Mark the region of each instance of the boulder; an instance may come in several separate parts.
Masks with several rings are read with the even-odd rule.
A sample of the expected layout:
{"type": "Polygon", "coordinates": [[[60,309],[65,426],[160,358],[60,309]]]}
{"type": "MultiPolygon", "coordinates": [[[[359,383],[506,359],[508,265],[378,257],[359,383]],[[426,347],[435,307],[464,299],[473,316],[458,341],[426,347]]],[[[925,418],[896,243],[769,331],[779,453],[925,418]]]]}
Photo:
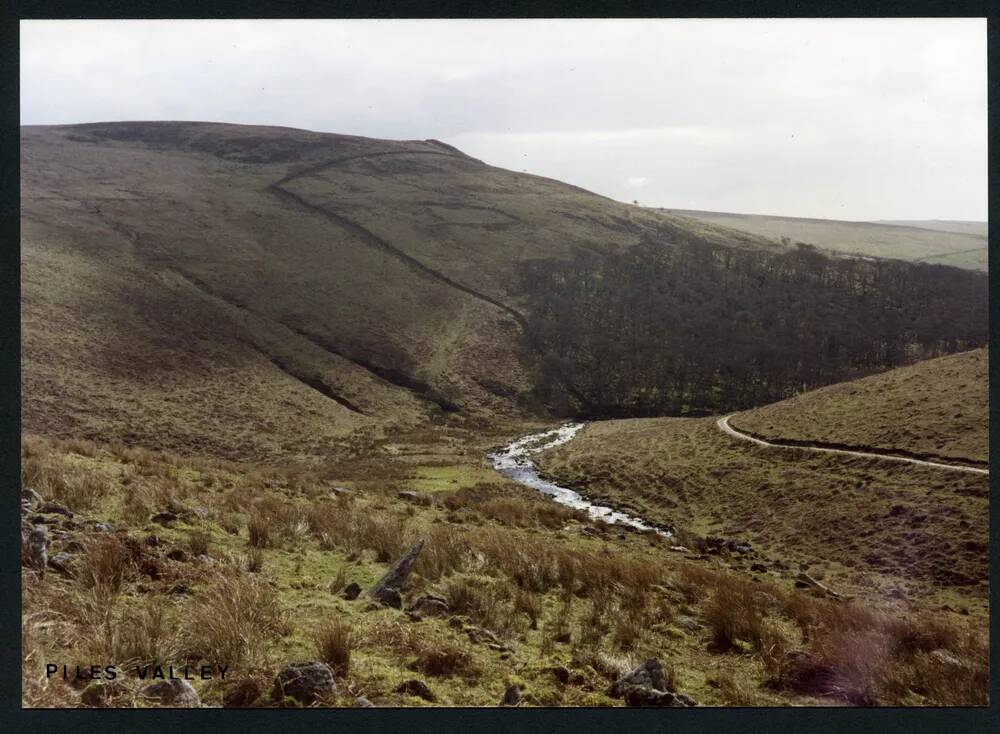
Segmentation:
{"type": "Polygon", "coordinates": [[[416,679],[409,679],[400,684],[396,689],[397,692],[418,697],[431,702],[436,702],[436,697],[429,688],[423,681],[416,679]]]}
{"type": "Polygon", "coordinates": [[[403,554],[392,566],[372,587],[367,593],[370,597],[381,603],[398,608],[402,607],[399,590],[402,589],[416,559],[425,543],[421,540],[403,554]],[[399,598],[399,605],[394,603],[399,598]]]}
{"type": "Polygon", "coordinates": [[[143,697],[158,701],[161,705],[191,708],[200,707],[200,698],[195,690],[185,679],[171,679],[158,681],[144,687],[140,693],[143,697]]]}
{"type": "Polygon", "coordinates": [[[81,692],[80,701],[85,706],[98,708],[107,706],[110,700],[121,695],[125,692],[125,687],[120,683],[113,681],[108,682],[98,681],[90,684],[81,692]]]}
{"type": "Polygon", "coordinates": [[[74,560],[71,554],[63,552],[51,556],[48,560],[48,566],[62,575],[71,578],[74,574],[73,564],[74,560]]]}
{"type": "Polygon", "coordinates": [[[515,707],[522,703],[523,697],[520,689],[515,683],[507,687],[503,696],[500,702],[500,706],[509,707],[515,707]]]}
{"type": "Polygon", "coordinates": [[[279,701],[288,696],[305,705],[313,704],[318,698],[334,695],[337,690],[332,669],[324,662],[296,662],[288,664],[277,674],[272,692],[272,698],[279,701]]]}
{"type": "Polygon", "coordinates": [[[22,500],[32,505],[36,505],[45,502],[38,492],[32,488],[28,487],[22,487],[21,494],[22,500]]]}
{"type": "Polygon", "coordinates": [[[804,572],[800,572],[796,579],[796,586],[803,588],[811,588],[819,592],[824,595],[839,599],[840,595],[804,572]]]}
{"type": "Polygon", "coordinates": [[[36,571],[39,575],[43,575],[48,562],[48,552],[49,536],[47,527],[44,525],[39,525],[32,528],[26,539],[24,555],[30,568],[36,571]]]}
{"type": "Polygon", "coordinates": [[[360,696],[355,699],[354,704],[354,708],[374,708],[375,706],[370,700],[362,696],[360,696]]]}
{"type": "Polygon", "coordinates": [[[630,672],[613,683],[609,689],[608,695],[613,698],[622,698],[629,687],[634,687],[654,689],[660,691],[668,691],[666,678],[660,661],[656,657],[646,661],[630,672]]]}
{"type": "Polygon", "coordinates": [[[448,616],[450,611],[447,602],[442,598],[430,595],[426,595],[417,599],[410,607],[410,611],[420,616],[432,616],[443,617],[448,616]]]}
{"type": "Polygon", "coordinates": [[[65,506],[56,502],[46,501],[39,504],[36,509],[36,512],[43,514],[58,514],[72,518],[74,513],[65,506]]]}
{"type": "Polygon", "coordinates": [[[624,698],[627,705],[631,707],[687,707],[696,705],[692,698],[681,694],[637,686],[627,686],[624,691],[624,698]]]}

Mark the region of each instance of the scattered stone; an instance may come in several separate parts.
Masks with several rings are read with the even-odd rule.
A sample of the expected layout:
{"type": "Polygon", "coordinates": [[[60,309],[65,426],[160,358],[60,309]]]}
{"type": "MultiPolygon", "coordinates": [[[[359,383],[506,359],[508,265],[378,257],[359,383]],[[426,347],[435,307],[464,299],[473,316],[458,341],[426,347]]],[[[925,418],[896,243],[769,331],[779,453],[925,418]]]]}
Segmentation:
{"type": "Polygon", "coordinates": [[[400,557],[386,573],[376,583],[368,592],[369,596],[383,604],[397,608],[402,608],[402,600],[399,590],[403,587],[412,567],[424,544],[422,539],[400,557]]]}
{"type": "Polygon", "coordinates": [[[469,638],[473,643],[480,644],[486,644],[501,645],[500,641],[496,634],[489,630],[482,628],[473,626],[469,626],[465,630],[469,638]]]}
{"type": "Polygon", "coordinates": [[[411,503],[423,506],[429,506],[433,504],[433,499],[431,495],[423,492],[409,491],[400,491],[397,495],[399,499],[401,499],[411,503]]]}
{"type": "Polygon", "coordinates": [[[261,684],[256,680],[251,678],[247,678],[240,681],[226,692],[223,698],[223,706],[227,708],[244,708],[249,707],[259,699],[263,692],[261,684]]]}
{"type": "Polygon", "coordinates": [[[669,549],[670,551],[675,552],[689,554],[692,552],[686,546],[680,545],[676,545],[674,546],[670,546],[669,549]]]}
{"type": "Polygon", "coordinates": [[[656,657],[648,660],[612,684],[607,694],[614,699],[623,697],[627,688],[633,687],[649,688],[665,692],[668,688],[661,662],[656,657]]]}
{"type": "Polygon", "coordinates": [[[674,620],[674,626],[682,630],[689,632],[695,632],[703,629],[703,625],[694,618],[687,616],[681,616],[674,620]]]}
{"type": "Polygon", "coordinates": [[[178,514],[170,511],[164,511],[153,515],[150,519],[153,522],[164,525],[168,525],[178,519],[178,514]]]}
{"type": "Polygon", "coordinates": [[[65,506],[55,502],[45,501],[38,505],[36,512],[43,514],[58,514],[73,518],[74,513],[65,506]]]}
{"type": "Polygon", "coordinates": [[[362,590],[359,584],[355,582],[352,582],[345,587],[342,593],[343,598],[350,600],[357,599],[362,590]]]}
{"type": "Polygon", "coordinates": [[[201,554],[197,556],[197,560],[201,563],[208,565],[213,565],[217,562],[213,558],[205,554],[201,554]]]}
{"type": "Polygon", "coordinates": [[[354,708],[374,708],[375,706],[370,700],[363,696],[360,696],[355,699],[354,704],[354,708]]]}
{"type": "Polygon", "coordinates": [[[121,695],[125,692],[124,686],[120,683],[112,681],[108,682],[99,681],[89,684],[81,693],[80,699],[82,704],[89,707],[99,708],[107,706],[110,700],[121,695]]]}
{"type": "Polygon", "coordinates": [[[416,679],[409,679],[400,684],[396,689],[397,692],[418,697],[431,702],[436,702],[436,697],[429,688],[423,681],[416,679]]]}
{"type": "Polygon", "coordinates": [[[554,666],[547,668],[547,672],[551,673],[557,681],[563,684],[569,683],[571,676],[570,670],[564,666],[554,666]]]}
{"type": "Polygon", "coordinates": [[[796,578],[796,586],[803,588],[811,588],[820,592],[833,598],[839,598],[841,595],[835,592],[806,573],[801,571],[796,578]]]}
{"type": "Polygon", "coordinates": [[[500,706],[507,707],[516,707],[524,700],[520,689],[517,685],[513,684],[507,687],[503,696],[500,702],[500,706]]]}
{"type": "Polygon", "coordinates": [[[688,707],[697,705],[692,699],[683,694],[631,685],[626,687],[624,691],[624,700],[629,707],[688,707]]]}
{"type": "Polygon", "coordinates": [[[935,649],[929,653],[929,656],[937,662],[951,667],[962,668],[968,667],[966,663],[956,657],[949,652],[943,649],[935,649]]]}
{"type": "Polygon", "coordinates": [[[330,490],[334,495],[349,495],[353,494],[353,490],[347,488],[341,487],[331,487],[330,490]]]}
{"type": "Polygon", "coordinates": [[[73,567],[73,556],[65,552],[61,552],[54,555],[48,559],[48,566],[63,576],[70,577],[74,576],[73,567]]]}
{"type": "Polygon", "coordinates": [[[21,491],[22,500],[27,502],[32,505],[38,504],[42,504],[44,501],[38,492],[32,488],[28,487],[24,487],[21,491]]]}
{"type": "Polygon", "coordinates": [[[183,548],[172,548],[166,555],[167,559],[179,562],[186,562],[188,559],[188,554],[183,548]]]}
{"type": "Polygon", "coordinates": [[[114,532],[114,528],[111,524],[103,522],[93,522],[91,527],[95,532],[106,533],[110,533],[114,532]]]}
{"type": "Polygon", "coordinates": [[[29,567],[36,571],[40,576],[44,574],[48,561],[48,551],[49,537],[47,527],[44,525],[34,526],[28,535],[26,542],[26,557],[29,567]]]}
{"type": "Polygon", "coordinates": [[[446,601],[442,598],[430,595],[426,595],[417,599],[410,607],[410,611],[421,617],[426,616],[432,616],[443,617],[448,616],[450,610],[446,601]]]}
{"type": "Polygon", "coordinates": [[[751,572],[760,573],[768,573],[768,567],[761,563],[753,563],[750,568],[751,572]]]}
{"type": "Polygon", "coordinates": [[[158,700],[161,705],[194,708],[200,706],[200,698],[195,690],[185,679],[172,679],[154,682],[142,689],[141,695],[147,698],[158,700]]]}
{"type": "Polygon", "coordinates": [[[272,691],[272,698],[277,701],[281,701],[287,696],[305,705],[310,705],[320,698],[336,694],[336,687],[332,670],[325,662],[296,662],[287,664],[276,676],[274,687],[272,691]]]}

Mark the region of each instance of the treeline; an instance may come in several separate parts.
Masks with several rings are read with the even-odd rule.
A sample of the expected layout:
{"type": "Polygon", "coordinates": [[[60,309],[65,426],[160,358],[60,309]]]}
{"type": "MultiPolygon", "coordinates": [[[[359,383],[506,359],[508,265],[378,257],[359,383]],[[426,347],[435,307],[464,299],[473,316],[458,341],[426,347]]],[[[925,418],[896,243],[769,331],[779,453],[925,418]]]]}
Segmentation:
{"type": "Polygon", "coordinates": [[[572,261],[549,260],[526,262],[521,273],[532,343],[542,351],[537,382],[538,397],[556,411],[594,417],[715,414],[776,401],[809,389],[928,358],[984,345],[987,339],[987,278],[982,274],[948,267],[889,260],[831,258],[806,245],[781,253],[729,248],[694,241],[669,244],[650,241],[612,254],[581,253],[572,261]]]}

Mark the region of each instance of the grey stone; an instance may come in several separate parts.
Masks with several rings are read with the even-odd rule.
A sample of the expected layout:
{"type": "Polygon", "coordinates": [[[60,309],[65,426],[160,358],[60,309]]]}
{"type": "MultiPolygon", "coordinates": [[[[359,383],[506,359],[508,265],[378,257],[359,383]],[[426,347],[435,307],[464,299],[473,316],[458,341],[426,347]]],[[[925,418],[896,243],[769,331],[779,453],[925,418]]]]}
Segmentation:
{"type": "MultiPolygon", "coordinates": [[[[416,559],[425,543],[421,540],[403,554],[392,566],[372,587],[368,592],[369,596],[385,604],[395,607],[395,603],[390,605],[389,600],[395,601],[395,597],[399,596],[399,589],[402,589],[416,559]],[[386,593],[390,590],[395,591],[395,596],[386,593]]],[[[401,599],[399,605],[395,608],[401,608],[401,599]]]]}
{"type": "Polygon", "coordinates": [[[651,658],[612,684],[607,694],[613,698],[621,698],[629,687],[649,688],[665,692],[668,688],[661,662],[656,658],[651,658]]]}
{"type": "Polygon", "coordinates": [[[500,702],[500,706],[509,707],[517,706],[524,700],[520,689],[517,685],[513,685],[508,686],[500,702]]]}
{"type": "Polygon", "coordinates": [[[279,701],[288,696],[305,705],[309,705],[315,702],[318,698],[333,695],[337,690],[332,669],[324,662],[296,662],[287,664],[277,675],[271,697],[279,701]]]}
{"type": "Polygon", "coordinates": [[[200,707],[200,698],[195,690],[185,679],[173,679],[154,682],[142,689],[141,694],[146,698],[158,700],[161,705],[191,708],[200,707]]]}
{"type": "Polygon", "coordinates": [[[396,690],[397,692],[418,697],[431,702],[436,702],[436,697],[429,688],[423,681],[416,679],[409,679],[400,684],[396,690]]]}

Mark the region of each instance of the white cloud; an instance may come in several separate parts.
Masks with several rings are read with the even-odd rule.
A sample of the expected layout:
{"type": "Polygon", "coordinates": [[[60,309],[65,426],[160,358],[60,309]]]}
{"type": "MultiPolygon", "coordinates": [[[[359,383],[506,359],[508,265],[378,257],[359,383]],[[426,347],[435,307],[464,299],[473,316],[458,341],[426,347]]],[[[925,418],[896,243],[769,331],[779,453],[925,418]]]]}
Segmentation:
{"type": "Polygon", "coordinates": [[[986,21],[979,19],[822,19],[722,20],[372,21],[24,21],[21,30],[22,123],[63,123],[121,119],[191,119],[278,125],[399,139],[439,138],[493,164],[555,177],[624,200],[632,200],[638,178],[644,178],[643,201],[648,205],[845,218],[986,218],[986,21]]]}

